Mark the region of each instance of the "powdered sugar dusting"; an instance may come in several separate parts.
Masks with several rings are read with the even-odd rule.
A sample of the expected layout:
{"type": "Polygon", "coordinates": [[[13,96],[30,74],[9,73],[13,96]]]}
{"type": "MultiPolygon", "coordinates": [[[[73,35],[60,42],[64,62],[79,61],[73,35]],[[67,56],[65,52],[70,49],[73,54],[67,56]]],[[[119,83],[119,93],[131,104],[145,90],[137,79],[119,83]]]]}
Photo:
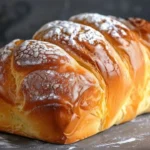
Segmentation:
{"type": "Polygon", "coordinates": [[[126,26],[118,21],[114,19],[113,19],[110,17],[105,16],[95,13],[83,13],[85,14],[81,14],[71,17],[70,20],[73,21],[77,22],[84,21],[88,23],[93,24],[101,31],[105,31],[110,34],[111,34],[111,36],[115,38],[119,38],[123,36],[126,36],[127,35],[126,30],[128,30],[126,26]]]}
{"type": "Polygon", "coordinates": [[[130,138],[128,139],[116,142],[106,144],[102,144],[95,147],[102,147],[111,146],[119,144],[119,145],[122,144],[129,143],[137,140],[135,139],[137,138],[130,138]]]}
{"type": "Polygon", "coordinates": [[[76,47],[77,45],[77,41],[83,42],[87,42],[92,45],[99,41],[103,39],[103,36],[98,32],[90,27],[86,26],[71,22],[67,21],[53,21],[55,22],[51,22],[45,25],[38,31],[36,33],[34,36],[35,37],[39,33],[43,31],[47,31],[46,32],[43,36],[44,39],[46,40],[51,39],[56,40],[60,40],[63,44],[67,44],[73,47],[76,47]]]}
{"type": "Polygon", "coordinates": [[[23,82],[22,87],[23,90],[27,100],[36,101],[51,100],[55,100],[60,101],[64,99],[65,97],[65,99],[70,101],[73,102],[77,100],[79,96],[81,96],[83,92],[85,92],[89,87],[94,86],[95,86],[93,82],[92,84],[90,77],[88,77],[78,74],[74,72],[59,73],[53,70],[38,70],[31,73],[26,77],[25,78],[23,82]]]}
{"type": "Polygon", "coordinates": [[[141,145],[141,149],[143,149],[142,147],[144,146],[149,146],[149,140],[150,134],[149,129],[150,115],[146,114],[148,115],[143,115],[138,117],[134,120],[130,122],[123,124],[115,126],[106,131],[100,134],[99,139],[96,137],[94,138],[98,140],[97,141],[95,145],[93,143],[93,147],[104,147],[110,149],[114,147],[118,147],[119,149],[123,148],[130,149],[131,147],[134,149],[140,148],[141,145]],[[145,145],[144,144],[145,142],[145,145]]]}
{"type": "Polygon", "coordinates": [[[33,40],[28,40],[24,42],[20,45],[20,46],[15,52],[15,60],[17,64],[21,66],[34,65],[49,63],[58,63],[58,60],[61,63],[65,63],[63,62],[68,61],[70,60],[66,58],[70,57],[65,53],[67,52],[64,51],[59,47],[53,44],[46,42],[39,41],[33,40]],[[60,61],[62,58],[65,61],[60,61]],[[60,58],[61,56],[61,59],[60,58]]]}
{"type": "Polygon", "coordinates": [[[14,40],[2,48],[0,50],[0,61],[4,61],[8,59],[7,58],[12,54],[12,49],[14,49],[16,45],[15,43],[20,39],[15,39],[17,40],[14,40]]]}
{"type": "Polygon", "coordinates": [[[122,141],[117,142],[117,144],[122,144],[132,142],[136,140],[136,138],[132,138],[122,141]]]}
{"type": "Polygon", "coordinates": [[[6,149],[10,148],[8,149],[14,148],[14,144],[13,144],[8,140],[2,137],[0,137],[0,147],[5,147],[6,149]]]}

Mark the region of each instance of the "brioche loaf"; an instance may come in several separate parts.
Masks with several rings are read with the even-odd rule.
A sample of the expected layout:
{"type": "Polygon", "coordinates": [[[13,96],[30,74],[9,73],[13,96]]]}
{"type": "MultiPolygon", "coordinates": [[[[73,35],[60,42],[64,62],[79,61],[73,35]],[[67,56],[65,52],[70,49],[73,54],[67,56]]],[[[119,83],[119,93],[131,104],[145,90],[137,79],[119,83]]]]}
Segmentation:
{"type": "Polygon", "coordinates": [[[130,18],[127,20],[110,16],[105,16],[94,13],[84,13],[72,17],[67,21],[55,21],[47,23],[36,32],[31,40],[24,40],[18,39],[11,42],[0,49],[0,131],[16,134],[53,143],[66,144],[72,143],[88,137],[105,130],[116,124],[119,124],[131,120],[140,114],[150,112],[150,40],[149,36],[150,30],[150,26],[149,22],[138,18],[130,18]]]}

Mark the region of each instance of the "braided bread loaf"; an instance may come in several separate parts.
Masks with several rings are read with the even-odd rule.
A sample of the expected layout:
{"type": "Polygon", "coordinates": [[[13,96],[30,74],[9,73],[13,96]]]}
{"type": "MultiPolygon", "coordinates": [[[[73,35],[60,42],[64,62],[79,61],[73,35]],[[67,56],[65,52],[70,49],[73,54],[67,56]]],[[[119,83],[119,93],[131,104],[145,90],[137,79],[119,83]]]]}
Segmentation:
{"type": "Polygon", "coordinates": [[[63,144],[72,143],[90,136],[107,129],[113,125],[122,123],[131,120],[140,114],[150,112],[150,47],[149,40],[150,27],[149,22],[144,20],[131,18],[127,20],[110,16],[104,16],[97,14],[90,14],[86,13],[71,17],[69,21],[56,21],[48,23],[35,33],[32,40],[22,40],[18,39],[11,42],[4,47],[0,49],[0,131],[21,135],[46,141],[54,143],[61,143],[63,144]]]}

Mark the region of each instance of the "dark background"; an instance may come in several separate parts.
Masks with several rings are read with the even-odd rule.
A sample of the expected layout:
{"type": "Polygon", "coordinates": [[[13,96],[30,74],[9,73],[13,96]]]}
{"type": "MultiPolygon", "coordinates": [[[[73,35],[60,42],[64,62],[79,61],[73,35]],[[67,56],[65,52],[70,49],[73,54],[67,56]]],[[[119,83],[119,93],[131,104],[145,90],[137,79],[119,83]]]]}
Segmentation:
{"type": "Polygon", "coordinates": [[[150,20],[150,0],[0,0],[0,46],[2,46],[12,40],[17,38],[26,39],[32,38],[32,36],[39,27],[44,24],[50,21],[54,20],[63,19],[67,19],[71,16],[82,12],[97,12],[106,15],[111,15],[123,17],[139,17],[144,18],[148,20],[150,20]]]}

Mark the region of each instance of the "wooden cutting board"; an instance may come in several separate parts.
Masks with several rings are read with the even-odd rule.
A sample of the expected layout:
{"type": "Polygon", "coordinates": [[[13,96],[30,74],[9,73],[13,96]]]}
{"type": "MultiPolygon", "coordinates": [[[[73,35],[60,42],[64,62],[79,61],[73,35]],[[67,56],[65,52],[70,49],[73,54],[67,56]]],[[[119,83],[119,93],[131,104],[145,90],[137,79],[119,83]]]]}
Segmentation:
{"type": "Polygon", "coordinates": [[[119,149],[120,150],[124,149],[137,150],[149,150],[150,148],[150,114],[147,114],[140,116],[135,119],[132,121],[121,125],[115,126],[106,131],[103,132],[91,137],[76,143],[69,145],[60,145],[52,144],[31,139],[4,133],[0,133],[0,150],[5,149],[11,149],[11,148],[23,150],[24,149],[47,150],[59,149],[62,150],[84,149],[82,148],[87,149],[111,150],[115,150],[119,149]]]}

